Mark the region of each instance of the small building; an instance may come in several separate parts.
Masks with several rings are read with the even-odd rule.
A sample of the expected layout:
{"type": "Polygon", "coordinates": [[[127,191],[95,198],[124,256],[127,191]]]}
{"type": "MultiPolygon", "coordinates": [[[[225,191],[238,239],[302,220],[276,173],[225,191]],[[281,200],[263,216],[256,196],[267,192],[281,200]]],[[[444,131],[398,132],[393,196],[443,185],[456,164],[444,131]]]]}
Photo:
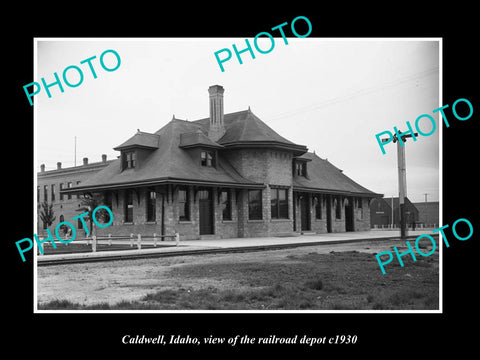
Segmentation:
{"type": "Polygon", "coordinates": [[[250,109],[224,114],[224,88],[215,84],[209,88],[210,117],[194,121],[188,121],[174,118],[155,133],[138,131],[128,139],[114,148],[121,153],[119,157],[84,181],[64,190],[63,194],[100,193],[114,214],[113,224],[106,229],[97,229],[117,235],[142,234],[161,234],[170,235],[178,232],[183,239],[248,237],[290,235],[310,232],[321,233],[366,230],[370,228],[370,200],[379,195],[358,184],[329,162],[308,151],[306,146],[294,143],[281,136],[259,119],[250,109]]]}
{"type": "MultiPolygon", "coordinates": [[[[392,228],[392,207],[393,209],[393,227],[400,227],[400,212],[399,199],[398,197],[388,198],[379,198],[381,197],[372,199],[370,206],[371,214],[371,228],[392,228]]],[[[407,227],[412,227],[413,223],[418,224],[419,218],[419,212],[416,206],[406,197],[405,200],[405,205],[406,221],[407,227]]]]}
{"type": "Polygon", "coordinates": [[[424,227],[429,227],[436,228],[441,225],[439,225],[439,202],[438,201],[434,202],[421,202],[413,203],[418,210],[419,214],[418,222],[424,227]]]}

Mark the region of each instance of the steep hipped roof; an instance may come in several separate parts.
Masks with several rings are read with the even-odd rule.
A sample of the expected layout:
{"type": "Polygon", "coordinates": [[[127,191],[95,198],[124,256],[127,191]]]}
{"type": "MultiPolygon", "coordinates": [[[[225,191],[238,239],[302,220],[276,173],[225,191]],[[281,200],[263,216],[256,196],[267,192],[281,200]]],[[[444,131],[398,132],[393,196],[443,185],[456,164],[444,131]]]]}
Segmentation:
{"type": "MultiPolygon", "coordinates": [[[[296,144],[288,140],[281,136],[267,125],[248,109],[248,110],[241,111],[224,115],[224,122],[226,131],[222,138],[218,139],[218,143],[228,148],[249,146],[262,147],[273,147],[282,148],[294,152],[294,154],[299,155],[307,151],[306,147],[302,145],[296,144]]],[[[198,124],[206,131],[208,131],[209,122],[209,118],[198,120],[194,122],[198,124]]]]}
{"type": "Polygon", "coordinates": [[[135,135],[120,145],[114,148],[114,150],[121,150],[131,148],[139,148],[154,149],[158,148],[159,142],[159,136],[156,134],[147,133],[138,131],[135,135]]]}
{"type": "Polygon", "coordinates": [[[119,159],[115,161],[80,185],[70,189],[70,192],[147,185],[169,182],[174,182],[204,184],[213,184],[243,187],[260,187],[264,184],[258,184],[244,178],[227,162],[220,157],[217,161],[216,168],[201,166],[200,162],[193,159],[186,150],[179,147],[181,134],[190,133],[201,130],[201,126],[192,122],[177,119],[173,119],[154,134],[159,137],[158,148],[146,157],[140,166],[133,169],[126,169],[122,171],[119,159]]]}
{"type": "Polygon", "coordinates": [[[308,178],[296,176],[294,177],[293,182],[294,190],[299,190],[320,191],[330,193],[336,193],[369,196],[375,197],[380,195],[373,192],[360,185],[348,177],[340,170],[326,160],[322,159],[313,153],[307,152],[301,157],[311,160],[308,164],[308,178]]]}
{"type": "Polygon", "coordinates": [[[218,148],[223,148],[223,146],[213,141],[199,129],[194,132],[180,134],[180,147],[185,148],[199,147],[218,148]]]}
{"type": "Polygon", "coordinates": [[[188,148],[201,145],[220,148],[259,147],[280,148],[290,151],[300,159],[308,162],[308,178],[294,176],[293,181],[294,190],[346,194],[354,194],[358,196],[378,196],[378,195],[356,183],[327,161],[307,151],[305,146],[296,144],[282,137],[264,123],[249,110],[224,115],[224,121],[226,132],[217,144],[207,137],[209,122],[208,118],[190,122],[174,118],[162,128],[153,134],[139,132],[115,149],[120,150],[137,147],[153,150],[143,159],[141,164],[133,169],[122,169],[119,158],[80,185],[63,191],[76,192],[169,183],[199,184],[236,187],[262,188],[263,184],[251,181],[241,176],[221,155],[217,157],[216,167],[201,166],[200,161],[191,157],[188,148]]]}

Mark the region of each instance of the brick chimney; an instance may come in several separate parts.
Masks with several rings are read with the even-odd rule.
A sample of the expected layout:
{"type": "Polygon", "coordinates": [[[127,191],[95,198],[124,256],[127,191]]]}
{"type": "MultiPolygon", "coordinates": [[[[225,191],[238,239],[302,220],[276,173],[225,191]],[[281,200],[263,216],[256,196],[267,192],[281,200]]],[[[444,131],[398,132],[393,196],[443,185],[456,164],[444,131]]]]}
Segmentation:
{"type": "Polygon", "coordinates": [[[102,154],[102,162],[105,163],[106,163],[107,159],[107,155],[106,154],[102,154]]]}
{"type": "Polygon", "coordinates": [[[57,170],[60,169],[61,169],[61,165],[62,163],[61,162],[57,162],[57,170]]]}
{"type": "Polygon", "coordinates": [[[45,170],[45,164],[41,164],[40,167],[41,172],[44,172],[45,170]]]}
{"type": "Polygon", "coordinates": [[[214,85],[209,87],[210,113],[210,118],[208,135],[210,139],[216,142],[225,134],[224,117],[224,105],[223,100],[224,88],[219,85],[214,85]]]}
{"type": "Polygon", "coordinates": [[[83,165],[88,165],[88,159],[89,158],[85,157],[83,159],[83,165]]]}

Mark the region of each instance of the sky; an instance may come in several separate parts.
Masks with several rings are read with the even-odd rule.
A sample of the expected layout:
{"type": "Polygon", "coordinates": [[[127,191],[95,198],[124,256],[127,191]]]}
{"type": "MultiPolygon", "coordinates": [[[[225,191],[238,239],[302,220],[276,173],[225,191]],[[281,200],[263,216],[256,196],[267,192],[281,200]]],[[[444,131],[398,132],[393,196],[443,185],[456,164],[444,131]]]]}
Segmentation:
{"type": "MultiPolygon", "coordinates": [[[[439,141],[442,131],[438,114],[431,111],[441,106],[439,95],[441,65],[439,39],[373,39],[307,38],[288,38],[288,45],[280,38],[276,38],[272,52],[261,54],[253,48],[255,59],[247,52],[241,54],[243,65],[234,56],[223,64],[225,71],[221,71],[214,55],[216,51],[236,45],[239,50],[246,47],[245,38],[201,38],[58,39],[36,38],[35,82],[54,83],[54,71],[61,78],[65,68],[73,64],[83,70],[84,80],[77,88],[64,85],[63,94],[57,86],[50,87],[51,99],[43,89],[33,98],[36,136],[35,172],[40,171],[40,164],[45,164],[46,170],[56,169],[57,162],[62,162],[62,167],[74,166],[76,145],[76,166],[81,165],[85,156],[90,163],[100,161],[103,153],[111,160],[120,154],[112,149],[131,137],[138,130],[154,133],[174,117],[191,121],[209,116],[208,87],[216,84],[224,86],[224,113],[249,109],[284,138],[302,145],[342,170],[348,176],[363,186],[386,197],[398,196],[397,154],[395,143],[387,144],[384,156],[374,135],[387,130],[393,132],[393,126],[405,132],[407,120],[414,126],[417,116],[430,114],[437,123],[436,131],[431,136],[419,136],[415,142],[410,139],[406,142],[407,195],[412,202],[432,201],[439,201],[439,141]],[[101,54],[108,49],[116,50],[122,60],[117,70],[108,72],[101,67],[99,60],[101,54]],[[96,56],[91,62],[97,76],[94,80],[88,65],[80,61],[96,56]]],[[[114,67],[117,59],[110,53],[104,56],[106,67],[114,67]]],[[[80,81],[74,69],[67,72],[71,84],[80,81]]],[[[433,128],[424,118],[419,125],[426,134],[433,128]]],[[[267,37],[258,42],[260,49],[268,49],[270,45],[267,37]]]]}

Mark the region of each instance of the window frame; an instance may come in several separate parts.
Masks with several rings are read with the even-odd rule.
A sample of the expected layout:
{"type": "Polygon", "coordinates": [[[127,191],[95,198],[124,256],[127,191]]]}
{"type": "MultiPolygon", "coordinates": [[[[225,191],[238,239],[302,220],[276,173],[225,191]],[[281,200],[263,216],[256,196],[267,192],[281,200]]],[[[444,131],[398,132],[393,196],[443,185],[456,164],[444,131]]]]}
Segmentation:
{"type": "MultiPolygon", "coordinates": [[[[72,186],[72,182],[68,182],[67,185],[67,189],[71,188],[72,186]]],[[[67,194],[67,199],[71,199],[72,197],[71,193],[67,194]]]]}
{"type": "Polygon", "coordinates": [[[232,219],[232,215],[231,196],[231,192],[228,188],[227,190],[221,190],[220,194],[220,198],[222,207],[222,220],[225,221],[231,221],[232,219]],[[224,198],[224,194],[226,194],[226,198],[224,198]]]}
{"type": "Polygon", "coordinates": [[[133,201],[134,196],[133,195],[133,191],[132,189],[128,189],[125,193],[124,200],[124,222],[127,223],[133,223],[134,210],[133,201]]]}
{"type": "Polygon", "coordinates": [[[248,190],[248,220],[263,220],[263,190],[261,189],[251,189],[253,190],[248,190]],[[257,192],[259,195],[259,200],[257,197],[253,198],[252,199],[252,194],[256,194],[257,192]]]}
{"type": "Polygon", "coordinates": [[[149,222],[155,222],[156,220],[156,194],[155,190],[149,189],[148,189],[146,193],[146,221],[149,222]]]}
{"type": "Polygon", "coordinates": [[[177,200],[178,208],[178,221],[191,221],[190,200],[189,188],[185,186],[182,186],[178,188],[177,200]],[[180,199],[180,192],[185,192],[185,197],[184,199],[180,199]]]}
{"type": "Polygon", "coordinates": [[[137,162],[136,155],[136,151],[134,150],[124,150],[122,153],[122,170],[128,169],[132,169],[136,168],[137,162]]]}
{"type": "Polygon", "coordinates": [[[271,215],[271,219],[280,220],[288,220],[289,218],[288,193],[288,189],[276,187],[272,187],[270,190],[271,201],[270,202],[271,215]],[[286,197],[282,200],[280,195],[282,192],[286,197]],[[273,197],[273,193],[275,196],[273,197]],[[286,209],[286,214],[285,212],[286,209]]]}
{"type": "Polygon", "coordinates": [[[215,151],[203,149],[201,149],[200,154],[200,165],[204,167],[216,167],[216,155],[215,151]]]}

